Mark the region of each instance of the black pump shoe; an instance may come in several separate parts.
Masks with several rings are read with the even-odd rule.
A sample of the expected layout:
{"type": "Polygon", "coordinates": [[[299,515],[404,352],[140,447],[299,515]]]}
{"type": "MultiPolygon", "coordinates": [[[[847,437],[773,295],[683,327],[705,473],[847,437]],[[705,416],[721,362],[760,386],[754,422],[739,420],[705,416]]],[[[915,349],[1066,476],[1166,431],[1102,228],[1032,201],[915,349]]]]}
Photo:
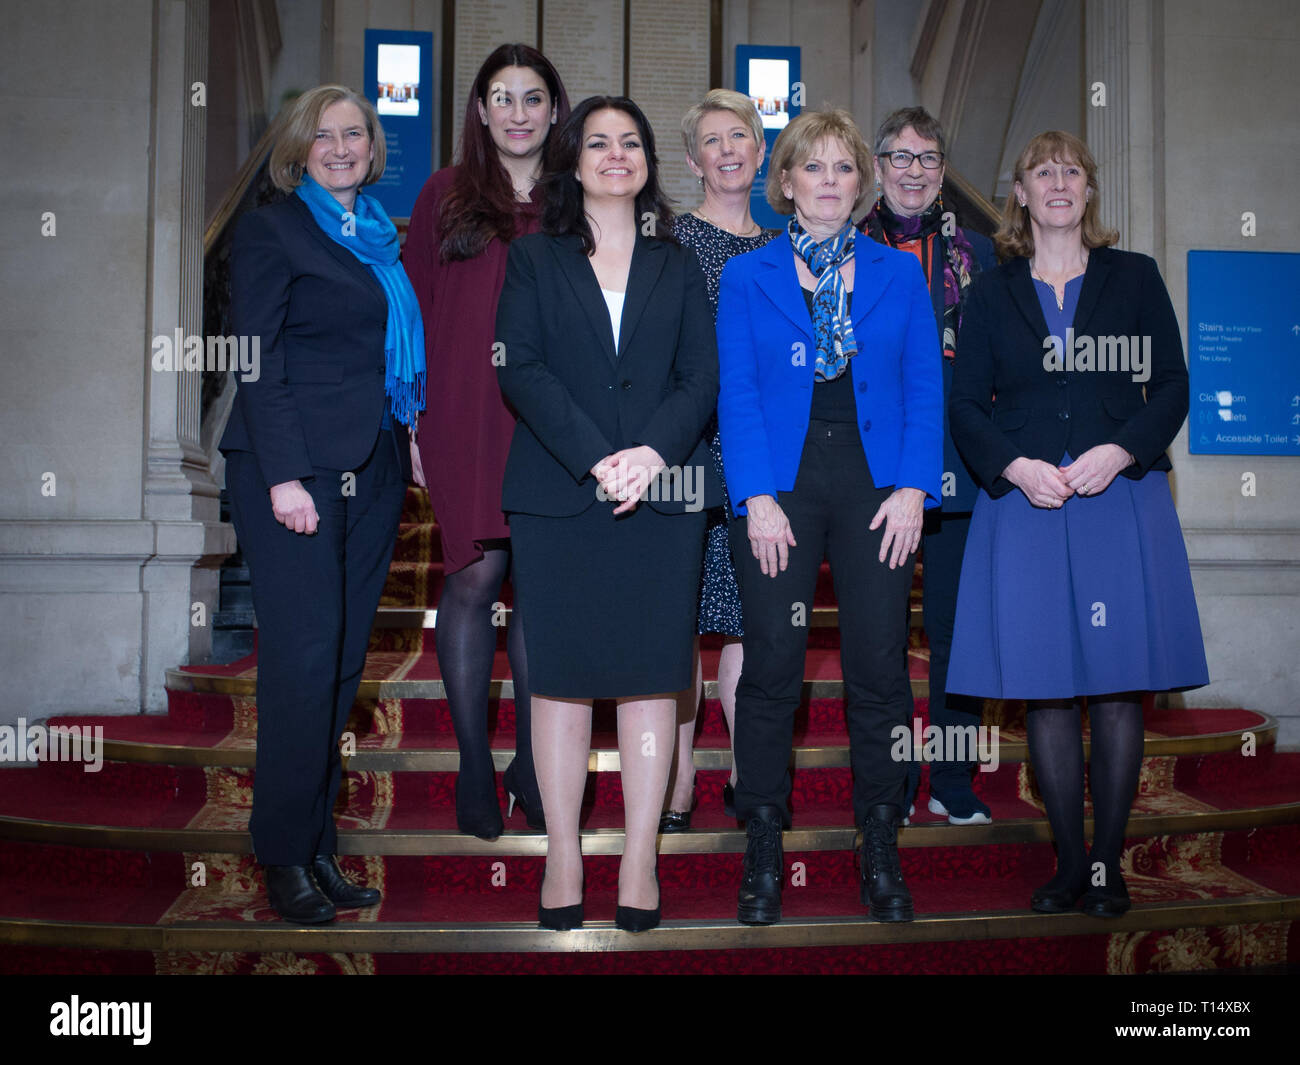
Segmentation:
{"type": "Polygon", "coordinates": [[[882,922],[908,922],[913,920],[914,915],[912,898],[903,878],[897,847],[897,830],[900,818],[900,811],[897,806],[881,804],[872,808],[863,824],[863,841],[860,853],[860,901],[867,906],[871,917],[882,922]]]}
{"type": "Polygon", "coordinates": [[[522,811],[529,828],[545,832],[544,811],[539,797],[527,797],[519,784],[515,763],[513,761],[503,774],[503,784],[508,796],[506,819],[510,819],[517,804],[522,811]]]}
{"type": "Polygon", "coordinates": [[[319,924],[331,922],[336,916],[335,904],[321,891],[313,875],[312,867],[305,866],[264,866],[264,876],[270,905],[284,921],[299,924],[319,924]]]}
{"type": "Polygon", "coordinates": [[[457,776],[455,787],[457,828],[461,833],[474,836],[487,841],[494,841],[500,836],[504,826],[496,795],[494,775],[491,786],[491,797],[484,803],[481,799],[477,808],[466,794],[473,785],[462,770],[457,776]]]}
{"type": "Polygon", "coordinates": [[[538,921],[542,928],[554,931],[566,931],[582,928],[584,920],[584,906],[581,902],[574,905],[564,907],[546,908],[539,904],[538,911],[538,921]]]}
{"type": "Polygon", "coordinates": [[[688,831],[691,826],[692,813],[698,804],[698,790],[693,786],[690,807],[686,811],[669,810],[661,814],[658,831],[662,834],[668,834],[688,831]]]}
{"type": "MultiPolygon", "coordinates": [[[[644,909],[619,905],[616,908],[615,925],[618,929],[633,933],[638,933],[653,929],[659,925],[661,920],[661,902],[653,909],[644,909]]],[[[658,890],[659,884],[656,870],[656,885],[658,890]]]]}
{"type": "Polygon", "coordinates": [[[1073,880],[1067,877],[1062,879],[1060,873],[1046,884],[1035,890],[1031,897],[1031,909],[1037,912],[1053,914],[1069,913],[1077,909],[1087,890],[1088,884],[1086,869],[1081,875],[1073,880]]]}
{"type": "Polygon", "coordinates": [[[742,880],[738,896],[738,919],[742,924],[759,925],[775,924],[781,917],[781,897],[783,878],[782,810],[775,806],[762,806],[752,810],[746,825],[747,845],[744,857],[742,880]]]}
{"type": "Polygon", "coordinates": [[[339,908],[357,908],[373,906],[381,902],[382,894],[378,889],[355,884],[343,874],[334,855],[317,855],[313,860],[312,871],[317,883],[324,895],[339,908]]]}
{"type": "Polygon", "coordinates": [[[1118,867],[1118,862],[1105,861],[1106,882],[1105,886],[1090,886],[1082,896],[1082,910],[1090,916],[1105,918],[1119,918],[1131,908],[1131,902],[1124,879],[1118,867]]]}

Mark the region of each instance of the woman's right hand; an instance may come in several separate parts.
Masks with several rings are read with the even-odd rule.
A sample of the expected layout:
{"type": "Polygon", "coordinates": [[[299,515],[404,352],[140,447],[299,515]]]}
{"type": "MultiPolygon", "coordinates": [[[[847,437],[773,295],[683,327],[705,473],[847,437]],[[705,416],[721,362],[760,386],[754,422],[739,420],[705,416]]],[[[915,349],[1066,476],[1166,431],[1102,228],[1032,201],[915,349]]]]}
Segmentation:
{"type": "Polygon", "coordinates": [[[746,502],[747,512],[747,533],[754,557],[759,560],[763,574],[775,578],[780,571],[784,571],[788,564],[788,549],[797,545],[787,518],[782,509],[773,496],[769,495],[751,496],[746,502]]]}
{"type": "Polygon", "coordinates": [[[273,513],[277,521],[295,533],[312,535],[317,531],[318,517],[313,499],[298,479],[271,486],[269,491],[273,513]]]}
{"type": "Polygon", "coordinates": [[[427,488],[427,481],[422,466],[422,461],[420,451],[416,440],[413,435],[410,440],[410,455],[413,481],[416,486],[427,488]]]}
{"type": "Polygon", "coordinates": [[[1049,463],[1021,456],[1008,465],[1001,475],[1021,490],[1033,506],[1046,509],[1059,508],[1074,492],[1059,468],[1049,463]]]}

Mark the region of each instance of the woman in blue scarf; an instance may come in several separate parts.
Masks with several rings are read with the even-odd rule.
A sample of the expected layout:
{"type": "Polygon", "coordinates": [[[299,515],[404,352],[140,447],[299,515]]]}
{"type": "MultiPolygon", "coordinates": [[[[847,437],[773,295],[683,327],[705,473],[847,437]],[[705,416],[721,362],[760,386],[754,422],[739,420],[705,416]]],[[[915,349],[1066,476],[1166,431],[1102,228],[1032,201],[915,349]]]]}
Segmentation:
{"type": "Polygon", "coordinates": [[[896,835],[906,783],[906,766],[890,757],[894,731],[911,720],[912,700],[906,665],[907,601],[924,508],[938,505],[942,441],[940,354],[928,292],[914,258],[861,236],[850,220],[867,196],[871,155],[850,116],[844,111],[805,112],[787,125],[775,143],[765,189],[770,206],[791,218],[785,232],[762,248],[731,259],[722,272],[717,319],[720,383],[718,414],[727,486],[738,520],[731,525],[732,552],[741,590],[744,623],[743,662],[736,700],[737,813],[747,821],[747,845],[737,908],[741,923],[768,924],[781,919],[782,828],[789,825],[789,762],[795,713],[800,702],[809,614],[821,561],[828,558],[839,608],[843,678],[854,782],[854,822],[863,829],[860,899],[878,921],[911,921],[914,908],[899,866],[896,835]]]}
{"type": "Polygon", "coordinates": [[[337,909],[376,905],[380,890],[355,885],[339,870],[333,809],[342,777],[338,744],[359,685],[370,631],[391,560],[410,466],[408,428],[424,401],[424,341],[417,301],[398,259],[398,234],[380,205],[360,189],[383,175],[384,135],[370,102],[343,86],[329,85],[312,89],[295,100],[269,162],[271,177],[287,198],[241,217],[233,238],[231,261],[232,316],[236,334],[250,337],[261,363],[241,381],[222,444],[233,523],[248,564],[258,626],[256,775],[250,828],[257,860],[263,865],[271,907],[285,920],[308,925],[332,920],[337,909]]]}

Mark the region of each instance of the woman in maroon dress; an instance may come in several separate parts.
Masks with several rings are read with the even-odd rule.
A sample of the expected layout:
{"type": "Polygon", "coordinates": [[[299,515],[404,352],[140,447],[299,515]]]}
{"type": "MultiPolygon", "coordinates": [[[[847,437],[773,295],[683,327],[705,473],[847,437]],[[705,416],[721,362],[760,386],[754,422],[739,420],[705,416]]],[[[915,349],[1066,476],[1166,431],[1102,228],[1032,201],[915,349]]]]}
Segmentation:
{"type": "MultiPolygon", "coordinates": [[[[567,96],[554,66],[538,51],[522,43],[499,46],[482,65],[470,89],[456,165],[433,174],[421,192],[412,214],[403,259],[421,306],[426,333],[428,403],[411,443],[415,482],[426,485],[441,534],[444,581],[437,609],[436,649],[461,756],[455,794],[459,830],[486,839],[496,839],[503,827],[487,730],[488,695],[496,644],[494,609],[510,567],[509,531],[500,507],[503,472],[516,420],[500,395],[493,358],[495,319],[510,240],[540,229],[540,197],[534,190],[552,127],[570,113],[567,96]]],[[[517,756],[505,773],[506,789],[534,828],[545,825],[532,759],[530,703],[519,599],[516,593],[507,644],[514,687],[517,756]]]]}

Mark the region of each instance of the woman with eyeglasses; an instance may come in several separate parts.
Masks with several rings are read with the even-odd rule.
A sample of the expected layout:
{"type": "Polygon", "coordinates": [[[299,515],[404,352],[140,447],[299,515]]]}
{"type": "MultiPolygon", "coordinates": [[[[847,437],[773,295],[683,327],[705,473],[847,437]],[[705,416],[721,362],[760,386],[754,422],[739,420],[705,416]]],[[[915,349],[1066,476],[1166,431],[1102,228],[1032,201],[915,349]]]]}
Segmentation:
{"type": "MultiPolygon", "coordinates": [[[[922,107],[896,109],[881,124],[875,136],[874,174],[880,193],[874,208],[859,222],[859,229],[874,240],[916,255],[929,288],[941,347],[945,403],[951,387],[957,339],[963,310],[973,280],[995,265],[992,243],[980,234],[958,227],[943,206],[942,186],[945,170],[945,137],[941,125],[922,107]]],[[[947,677],[959,576],[976,490],[972,475],[954,449],[945,410],[943,447],[945,484],[940,506],[927,512],[923,533],[922,550],[924,626],[929,646],[929,716],[931,724],[941,728],[978,726],[981,721],[981,701],[947,691],[947,677]]],[[[958,825],[991,823],[991,810],[972,792],[973,763],[937,759],[930,761],[929,810],[958,825]]],[[[909,777],[905,811],[912,810],[919,781],[919,761],[908,760],[909,777]]]]}

